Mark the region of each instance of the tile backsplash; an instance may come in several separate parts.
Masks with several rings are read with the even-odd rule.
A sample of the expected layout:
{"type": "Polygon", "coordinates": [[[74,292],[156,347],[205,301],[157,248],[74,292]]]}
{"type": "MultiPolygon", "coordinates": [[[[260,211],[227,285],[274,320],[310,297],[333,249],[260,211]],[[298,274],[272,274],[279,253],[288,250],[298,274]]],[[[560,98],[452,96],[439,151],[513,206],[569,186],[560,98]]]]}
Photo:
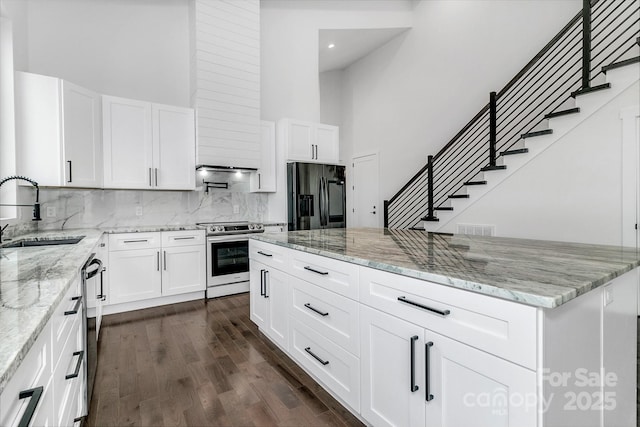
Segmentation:
{"type": "MultiPolygon", "coordinates": [[[[202,187],[194,191],[124,190],[93,190],[54,188],[42,188],[40,194],[42,222],[31,222],[31,210],[24,208],[21,212],[22,219],[12,223],[7,230],[6,238],[36,229],[40,230],[132,226],[168,225],[189,224],[206,221],[264,221],[267,217],[267,195],[249,192],[248,176],[238,178],[234,174],[224,173],[217,173],[207,179],[211,181],[228,183],[229,189],[210,189],[206,194],[202,187]]],[[[23,203],[33,203],[33,190],[24,186],[19,192],[19,197],[23,203]]]]}

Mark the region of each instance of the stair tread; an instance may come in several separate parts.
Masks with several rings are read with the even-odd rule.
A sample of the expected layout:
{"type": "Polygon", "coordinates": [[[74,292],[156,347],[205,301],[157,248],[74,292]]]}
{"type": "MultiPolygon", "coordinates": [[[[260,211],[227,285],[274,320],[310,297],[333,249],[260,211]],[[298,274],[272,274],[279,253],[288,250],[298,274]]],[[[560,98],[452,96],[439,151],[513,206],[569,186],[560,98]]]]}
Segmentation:
{"type": "Polygon", "coordinates": [[[611,87],[610,83],[606,83],[604,84],[598,85],[587,88],[582,88],[575,91],[571,93],[571,96],[574,97],[593,92],[610,88],[611,87]]]}
{"type": "Polygon", "coordinates": [[[458,198],[469,198],[469,195],[467,194],[452,194],[454,195],[449,195],[448,198],[453,198],[451,199],[458,198]]]}
{"type": "Polygon", "coordinates": [[[502,170],[506,169],[506,165],[497,165],[493,166],[486,166],[481,169],[481,171],[483,171],[502,170]]]}
{"type": "Polygon", "coordinates": [[[562,116],[581,112],[579,107],[575,107],[575,108],[566,109],[566,110],[555,111],[544,116],[545,120],[546,119],[562,116]]]}
{"type": "Polygon", "coordinates": [[[483,180],[479,181],[468,181],[463,184],[465,185],[483,185],[487,184],[487,181],[483,180]]]}
{"type": "Polygon", "coordinates": [[[452,211],[455,209],[452,207],[440,206],[442,207],[435,207],[434,210],[447,211],[452,211]]]}
{"type": "Polygon", "coordinates": [[[607,71],[625,66],[640,62],[640,56],[636,57],[625,60],[610,64],[606,66],[602,67],[602,72],[606,73],[607,71]]]}
{"type": "Polygon", "coordinates": [[[422,221],[437,222],[440,220],[436,217],[430,217],[426,216],[421,218],[422,221]]]}
{"type": "Polygon", "coordinates": [[[517,149],[504,151],[499,154],[503,156],[508,155],[522,154],[527,153],[529,152],[528,148],[523,148],[521,149],[517,149]]]}
{"type": "Polygon", "coordinates": [[[551,134],[553,133],[553,129],[545,129],[543,130],[530,132],[523,134],[521,134],[521,138],[524,139],[539,136],[551,134]]]}

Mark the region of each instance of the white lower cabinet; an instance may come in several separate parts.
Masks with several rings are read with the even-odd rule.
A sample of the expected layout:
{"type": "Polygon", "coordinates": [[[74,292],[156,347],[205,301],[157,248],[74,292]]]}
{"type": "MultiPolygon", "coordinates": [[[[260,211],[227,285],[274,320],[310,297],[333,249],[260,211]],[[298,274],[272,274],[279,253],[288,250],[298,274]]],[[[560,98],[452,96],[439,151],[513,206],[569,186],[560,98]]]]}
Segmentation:
{"type": "MultiPolygon", "coordinates": [[[[108,306],[203,291],[206,289],[205,238],[203,230],[113,234],[109,236],[109,263],[108,306]]],[[[141,307],[130,307],[133,309],[141,307]]]]}
{"type": "Polygon", "coordinates": [[[288,323],[289,279],[287,275],[281,271],[252,260],[250,270],[250,302],[251,308],[250,317],[270,338],[284,349],[288,349],[288,323]]]}

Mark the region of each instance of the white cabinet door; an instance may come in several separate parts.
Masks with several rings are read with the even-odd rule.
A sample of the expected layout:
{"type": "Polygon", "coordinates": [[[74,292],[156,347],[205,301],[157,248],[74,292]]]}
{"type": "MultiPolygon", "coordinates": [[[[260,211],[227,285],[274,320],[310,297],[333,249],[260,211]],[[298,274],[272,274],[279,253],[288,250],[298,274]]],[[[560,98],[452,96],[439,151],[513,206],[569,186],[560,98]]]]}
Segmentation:
{"type": "Polygon", "coordinates": [[[73,187],[89,187],[97,188],[102,187],[103,174],[101,119],[101,95],[62,80],[63,108],[63,134],[66,174],[65,185],[73,187]]]}
{"type": "Polygon", "coordinates": [[[315,133],[314,124],[306,122],[287,119],[285,122],[285,131],[287,136],[288,160],[309,161],[315,158],[315,133]]]}
{"type": "Polygon", "coordinates": [[[264,330],[267,324],[268,308],[268,300],[264,295],[264,273],[267,268],[265,265],[254,260],[250,260],[250,318],[260,329],[264,330]]]}
{"type": "Polygon", "coordinates": [[[150,189],[153,185],[153,159],[152,122],[151,103],[108,96],[103,96],[103,125],[104,157],[104,188],[150,189]]]}
{"type": "Polygon", "coordinates": [[[205,245],[199,245],[197,246],[184,246],[163,248],[162,271],[162,295],[165,296],[206,290],[205,253],[205,245]]]}
{"type": "Polygon", "coordinates": [[[513,426],[522,427],[537,425],[537,411],[536,376],[535,372],[427,330],[420,351],[429,356],[425,362],[428,375],[424,377],[425,393],[420,393],[424,399],[427,391],[433,398],[428,402],[425,398],[426,415],[426,427],[457,427],[462,426],[487,427],[513,426]]]}
{"type": "Polygon", "coordinates": [[[116,304],[158,297],[162,295],[161,285],[160,254],[160,248],[110,252],[109,259],[110,278],[109,282],[110,292],[109,300],[110,304],[116,304]]]}
{"type": "Polygon", "coordinates": [[[335,126],[320,124],[315,124],[315,138],[316,150],[315,160],[321,163],[338,163],[339,159],[339,128],[335,126]]]}
{"type": "Polygon", "coordinates": [[[267,268],[265,274],[265,296],[268,302],[267,326],[265,333],[284,349],[288,349],[288,329],[289,319],[288,315],[289,297],[289,284],[288,275],[276,269],[271,268],[267,268]]]}
{"type": "Polygon", "coordinates": [[[157,104],[152,104],[153,138],[153,150],[154,166],[153,175],[154,187],[160,189],[183,190],[195,190],[195,117],[193,109],[157,104]]]}
{"type": "Polygon", "coordinates": [[[275,122],[263,121],[261,123],[261,166],[257,172],[251,174],[250,189],[251,192],[276,192],[276,155],[275,132],[275,122]]]}
{"type": "Polygon", "coordinates": [[[394,317],[362,305],[360,309],[361,329],[361,416],[371,424],[377,426],[387,426],[408,427],[423,426],[425,421],[424,368],[424,329],[394,317]]]}

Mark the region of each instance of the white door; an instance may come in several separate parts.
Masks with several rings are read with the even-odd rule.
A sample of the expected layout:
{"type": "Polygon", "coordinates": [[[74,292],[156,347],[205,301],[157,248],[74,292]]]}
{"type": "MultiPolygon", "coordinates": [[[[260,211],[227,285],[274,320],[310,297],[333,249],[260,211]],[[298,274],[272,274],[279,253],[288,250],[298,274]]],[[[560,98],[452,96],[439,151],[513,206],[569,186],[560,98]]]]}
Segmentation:
{"type": "Polygon", "coordinates": [[[102,187],[103,170],[101,124],[101,96],[95,93],[65,81],[63,81],[63,119],[65,175],[65,185],[73,187],[83,187],[98,188],[102,187]]]}
{"type": "Polygon", "coordinates": [[[162,271],[162,295],[165,296],[206,290],[206,285],[205,248],[203,244],[196,246],[187,246],[163,248],[162,271]]]}
{"type": "Polygon", "coordinates": [[[250,260],[250,318],[259,328],[264,330],[267,324],[268,308],[268,298],[265,298],[264,293],[264,271],[266,270],[266,266],[254,260],[250,260]]]}
{"type": "Polygon", "coordinates": [[[288,302],[289,290],[288,276],[282,272],[272,268],[267,268],[265,276],[265,292],[268,302],[268,317],[267,315],[268,324],[266,332],[275,342],[285,349],[288,348],[288,326],[289,322],[288,311],[288,302]]]}
{"type": "Polygon", "coordinates": [[[153,164],[152,121],[151,104],[147,102],[107,96],[103,96],[104,188],[150,189],[153,185],[153,164]]]}
{"type": "Polygon", "coordinates": [[[316,146],[315,151],[315,160],[321,163],[337,163],[339,160],[339,128],[335,126],[320,124],[316,124],[315,141],[316,146]]]}
{"type": "Polygon", "coordinates": [[[378,155],[376,153],[363,156],[354,157],[352,163],[353,170],[352,199],[352,209],[353,219],[352,223],[354,227],[372,227],[376,228],[381,226],[383,210],[379,203],[378,192],[379,180],[378,155]]]}
{"type": "Polygon", "coordinates": [[[109,300],[110,304],[116,304],[159,297],[162,295],[161,288],[161,258],[160,260],[161,250],[153,248],[124,251],[118,251],[110,252],[109,257],[110,281],[110,293],[109,300]]]}
{"type": "Polygon", "coordinates": [[[424,337],[424,329],[415,325],[360,304],[361,338],[361,414],[369,424],[380,427],[384,426],[409,427],[424,426],[425,421],[424,376],[424,337]]]}
{"type": "Polygon", "coordinates": [[[537,426],[537,411],[536,376],[535,372],[427,330],[419,352],[425,353],[425,369],[423,398],[426,409],[426,427],[458,427],[463,426],[486,427],[533,427],[537,426]],[[428,392],[431,400],[425,400],[428,392]]]}
{"type": "Polygon", "coordinates": [[[193,109],[165,105],[153,104],[152,109],[153,131],[153,152],[154,162],[153,178],[154,186],[161,189],[184,190],[195,190],[195,114],[193,109]]]}
{"type": "Polygon", "coordinates": [[[288,120],[286,125],[287,127],[286,131],[288,135],[288,160],[310,161],[315,158],[314,127],[312,123],[288,120]]]}

